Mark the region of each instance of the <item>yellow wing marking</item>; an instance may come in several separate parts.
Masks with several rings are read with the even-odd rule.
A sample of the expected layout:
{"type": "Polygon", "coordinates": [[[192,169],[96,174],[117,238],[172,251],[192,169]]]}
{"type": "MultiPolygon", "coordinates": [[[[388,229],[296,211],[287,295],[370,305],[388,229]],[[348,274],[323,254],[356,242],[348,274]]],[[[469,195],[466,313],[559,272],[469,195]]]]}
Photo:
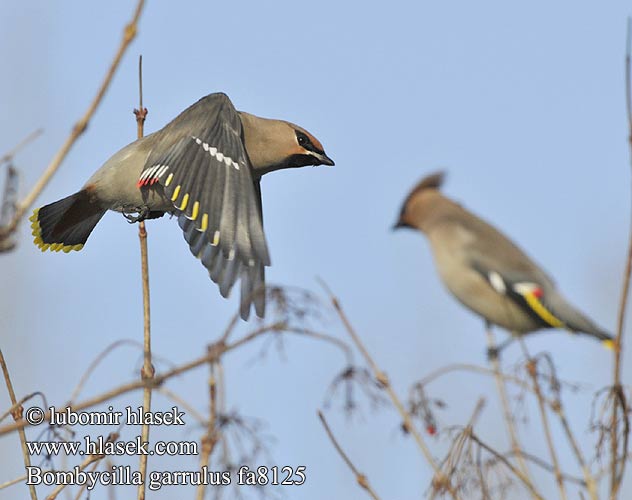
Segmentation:
{"type": "Polygon", "coordinates": [[[195,201],[194,206],[193,204],[191,219],[195,221],[197,219],[199,211],[199,201],[195,201]]]}
{"type": "Polygon", "coordinates": [[[565,326],[563,322],[553,315],[542,303],[535,295],[534,290],[526,293],[522,294],[529,306],[539,317],[549,325],[555,328],[560,328],[565,326]]]}
{"type": "Polygon", "coordinates": [[[179,208],[180,211],[184,211],[188,203],[189,199],[189,195],[190,194],[186,193],[183,198],[182,202],[179,208]]]}

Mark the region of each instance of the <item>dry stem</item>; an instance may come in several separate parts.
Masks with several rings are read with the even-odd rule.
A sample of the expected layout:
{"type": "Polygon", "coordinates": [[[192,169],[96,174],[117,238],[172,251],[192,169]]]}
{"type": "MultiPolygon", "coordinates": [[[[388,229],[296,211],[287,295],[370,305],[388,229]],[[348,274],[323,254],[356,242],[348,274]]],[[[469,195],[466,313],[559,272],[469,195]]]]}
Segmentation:
{"type": "Polygon", "coordinates": [[[558,487],[561,500],[566,500],[567,496],[563,478],[551,432],[549,421],[544,402],[544,399],[538,378],[537,367],[537,360],[531,357],[522,338],[520,338],[520,343],[524,354],[527,361],[526,368],[533,384],[533,390],[536,396],[547,445],[551,459],[555,477],[558,487]]]}
{"type": "Polygon", "coordinates": [[[58,169],[79,137],[84,133],[91,119],[102,100],[110,84],[124,54],[137,33],[137,27],[144,4],[144,0],[138,0],[132,19],[125,27],[119,47],[104,79],[93,100],[84,114],[74,126],[68,137],[31,190],[18,205],[12,221],[4,228],[0,228],[0,240],[6,237],[15,231],[20,221],[58,169]]]}
{"type": "MultiPolygon", "coordinates": [[[[219,437],[216,426],[218,413],[217,396],[217,386],[216,367],[220,361],[212,361],[209,364],[210,375],[209,373],[209,393],[210,407],[206,433],[201,440],[202,444],[202,452],[200,458],[200,468],[206,465],[210,465],[209,461],[219,437]]],[[[206,490],[206,486],[202,481],[197,489],[196,496],[196,500],[203,500],[206,490]]]]}
{"type": "Polygon", "coordinates": [[[15,146],[1,157],[0,158],[0,164],[6,162],[11,161],[18,151],[25,147],[28,144],[33,141],[43,133],[43,129],[37,129],[29,134],[23,139],[15,146]]]}
{"type": "MultiPolygon", "coordinates": [[[[141,380],[150,380],[154,377],[155,371],[152,363],[151,350],[150,298],[147,238],[145,223],[142,219],[139,223],[139,236],[141,260],[143,298],[144,334],[143,346],[144,361],[141,373],[141,380]]],[[[134,111],[136,118],[138,140],[144,136],[144,123],[147,113],[147,109],[143,107],[142,68],[142,56],[139,56],[139,109],[134,111]]],[[[138,488],[137,500],[144,500],[148,456],[141,453],[139,471],[143,480],[138,488]]],[[[145,386],[143,393],[143,416],[151,411],[152,386],[145,386]]],[[[141,441],[144,443],[149,441],[150,425],[144,420],[141,432],[141,441]]]]}
{"type": "Polygon", "coordinates": [[[374,500],[380,500],[379,497],[370,485],[367,476],[359,471],[351,461],[346,453],[342,449],[332,432],[322,412],[318,410],[318,415],[325,430],[330,440],[337,451],[344,461],[354,474],[357,482],[374,500]]]}
{"type": "MultiPolygon", "coordinates": [[[[505,385],[505,378],[501,370],[498,356],[493,356],[490,361],[493,371],[502,407],[504,420],[506,425],[511,444],[512,450],[516,458],[521,474],[521,480],[531,482],[529,471],[521,451],[522,450],[518,438],[514,420],[511,411],[505,385]]],[[[496,347],[493,331],[490,324],[486,324],[487,341],[489,352],[493,352],[496,347]]]]}
{"type": "Polygon", "coordinates": [[[532,496],[538,500],[544,500],[544,498],[538,493],[529,477],[528,477],[510,463],[505,457],[483,442],[472,432],[470,435],[470,439],[471,439],[505,465],[515,476],[519,478],[532,495],[532,496]]]}
{"type": "MultiPolygon", "coordinates": [[[[0,350],[0,364],[9,395],[12,405],[12,409],[11,414],[16,422],[23,417],[23,406],[17,403],[17,401],[14,389],[2,350],[0,350]]],[[[27,468],[31,466],[30,458],[26,444],[26,437],[24,429],[20,429],[19,434],[25,468],[27,468]]],[[[29,487],[29,492],[32,500],[37,500],[37,495],[35,487],[32,483],[29,487]]]]}
{"type": "Polygon", "coordinates": [[[324,282],[320,281],[330,297],[331,302],[342,322],[347,332],[373,372],[376,379],[384,388],[390,398],[393,405],[399,413],[403,421],[404,429],[412,435],[424,456],[433,469],[435,475],[433,479],[433,486],[435,489],[448,491],[455,500],[459,497],[450,482],[450,478],[445,476],[434,458],[425,442],[413,423],[410,415],[395,392],[386,374],[379,367],[373,359],[352,326],[347,317],[338,300],[324,282]]]}
{"type": "MultiPolygon", "coordinates": [[[[76,404],[55,406],[57,410],[68,407],[77,412],[87,409],[133,391],[147,387],[154,389],[161,386],[164,382],[179,375],[186,373],[196,368],[217,360],[226,353],[242,346],[267,333],[277,333],[283,330],[285,324],[274,323],[263,325],[230,344],[225,345],[220,342],[213,343],[209,347],[206,354],[184,364],[175,367],[161,374],[157,374],[151,379],[142,379],[127,383],[76,404]]],[[[0,427],[0,437],[28,426],[29,422],[22,418],[16,422],[0,427]]],[[[50,421],[50,414],[46,412],[42,423],[50,421]]],[[[299,335],[300,330],[286,332],[299,335]]]]}
{"type": "MultiPolygon", "coordinates": [[[[92,464],[99,461],[105,457],[102,453],[97,455],[91,455],[86,458],[79,466],[79,470],[82,471],[87,467],[92,464]]],[[[57,485],[53,492],[46,497],[46,500],[55,500],[61,491],[63,491],[68,485],[64,483],[57,485]]],[[[119,438],[119,434],[115,432],[108,435],[106,442],[111,442],[115,441],[119,438]]]]}
{"type": "MultiPolygon", "coordinates": [[[[613,404],[610,425],[611,462],[610,499],[614,500],[617,496],[623,476],[626,462],[628,435],[628,425],[624,425],[624,447],[621,454],[621,460],[619,460],[618,430],[619,426],[619,406],[621,406],[621,418],[628,421],[628,409],[625,394],[621,385],[621,362],[623,342],[623,332],[630,281],[630,277],[632,273],[632,225],[629,236],[628,250],[618,314],[616,338],[614,344],[614,357],[612,398],[613,404]]],[[[631,166],[632,166],[632,81],[631,57],[632,37],[632,21],[628,17],[626,42],[625,75],[626,111],[627,115],[631,166]]]]}

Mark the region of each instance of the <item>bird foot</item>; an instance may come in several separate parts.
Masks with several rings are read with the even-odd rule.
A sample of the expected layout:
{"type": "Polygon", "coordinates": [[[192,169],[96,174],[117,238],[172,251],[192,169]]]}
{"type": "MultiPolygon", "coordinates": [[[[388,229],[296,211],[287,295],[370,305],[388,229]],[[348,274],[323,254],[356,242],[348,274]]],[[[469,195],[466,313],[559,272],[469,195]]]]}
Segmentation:
{"type": "Polygon", "coordinates": [[[145,220],[149,218],[150,211],[148,207],[140,207],[130,212],[122,212],[126,220],[131,224],[145,220]]]}
{"type": "Polygon", "coordinates": [[[487,348],[487,360],[491,362],[496,360],[499,358],[500,350],[502,350],[497,347],[492,347],[494,348],[487,348]]]}

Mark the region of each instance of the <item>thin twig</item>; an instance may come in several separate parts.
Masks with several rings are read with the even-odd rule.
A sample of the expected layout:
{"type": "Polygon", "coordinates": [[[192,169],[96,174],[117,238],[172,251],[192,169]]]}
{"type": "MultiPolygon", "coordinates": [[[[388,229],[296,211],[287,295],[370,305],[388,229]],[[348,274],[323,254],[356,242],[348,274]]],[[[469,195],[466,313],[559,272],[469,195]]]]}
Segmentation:
{"type": "MultiPolygon", "coordinates": [[[[81,500],[87,488],[87,484],[82,484],[84,485],[81,485],[76,494],[74,498],[74,500],[81,500]]],[[[99,465],[99,460],[95,460],[91,465],[91,471],[94,472],[99,465]]]]}
{"type": "MultiPolygon", "coordinates": [[[[181,365],[175,367],[161,374],[157,374],[151,379],[142,379],[127,383],[86,400],[72,405],[59,405],[55,407],[57,411],[62,411],[67,407],[77,412],[93,407],[124,394],[148,387],[154,389],[161,386],[166,381],[213,361],[217,361],[221,356],[242,346],[267,333],[277,333],[283,329],[283,324],[273,323],[271,324],[263,325],[230,344],[212,343],[208,349],[206,354],[181,365]]],[[[0,427],[0,437],[30,425],[26,420],[20,419],[19,421],[0,427]]],[[[42,423],[49,422],[51,415],[46,411],[42,423]]]]}
{"type": "Polygon", "coordinates": [[[413,423],[410,415],[397,395],[394,390],[387,375],[379,367],[371,356],[352,326],[338,300],[324,282],[320,280],[323,287],[327,292],[334,308],[341,320],[347,332],[373,372],[376,379],[387,393],[392,403],[400,415],[403,421],[404,429],[412,435],[424,456],[433,469],[435,476],[433,480],[433,487],[438,490],[446,489],[455,500],[459,497],[450,482],[450,478],[445,476],[434,458],[425,442],[413,423]]]}
{"type": "Polygon", "coordinates": [[[539,500],[545,500],[538,492],[530,479],[508,461],[505,457],[483,442],[474,433],[470,433],[470,439],[471,439],[505,465],[514,475],[520,479],[525,486],[530,492],[533,497],[539,500]]]}
{"type": "MultiPolygon", "coordinates": [[[[210,404],[209,411],[209,415],[206,432],[201,440],[202,446],[202,452],[200,456],[200,468],[210,465],[210,458],[212,454],[219,437],[217,429],[218,406],[217,405],[217,386],[216,367],[220,361],[214,361],[209,363],[209,398],[210,404]]],[[[199,483],[196,494],[196,500],[203,500],[206,492],[206,486],[203,481],[199,483]]]]}
{"type": "MultiPolygon", "coordinates": [[[[554,474],[555,471],[553,466],[537,456],[531,454],[523,450],[521,452],[525,459],[552,474],[554,474]]],[[[587,482],[579,478],[566,473],[562,473],[563,479],[567,482],[573,483],[585,487],[587,482]]],[[[509,456],[513,456],[513,450],[503,455],[506,457],[509,456]]]]}
{"type": "Polygon", "coordinates": [[[89,378],[98,366],[108,355],[119,347],[125,345],[141,346],[139,342],[129,339],[121,339],[109,345],[100,353],[97,356],[88,367],[80,379],[69,400],[69,405],[78,397],[89,378]]]}
{"type": "Polygon", "coordinates": [[[527,361],[526,366],[527,371],[533,383],[533,390],[536,396],[546,441],[554,471],[554,475],[557,483],[560,497],[562,500],[566,500],[567,496],[566,490],[563,478],[551,432],[550,425],[544,402],[544,399],[538,378],[537,365],[537,360],[531,357],[528,351],[524,340],[520,338],[520,344],[527,361]]]}
{"type": "Polygon", "coordinates": [[[163,395],[177,404],[177,406],[185,410],[187,417],[191,417],[196,420],[199,424],[203,425],[208,421],[203,415],[184,399],[174,392],[166,387],[161,387],[157,389],[157,392],[163,395]]]}
{"type": "MultiPolygon", "coordinates": [[[[150,381],[154,376],[155,372],[152,362],[151,345],[150,300],[147,236],[145,223],[142,219],[139,223],[139,236],[141,260],[143,303],[144,331],[143,342],[143,356],[144,362],[141,371],[141,380],[150,381]]],[[[143,107],[142,64],[142,56],[139,56],[139,109],[133,111],[136,117],[138,140],[144,136],[144,124],[147,113],[147,109],[143,107]]],[[[146,492],[145,487],[147,469],[148,455],[141,453],[139,469],[142,481],[138,488],[137,500],[144,500],[146,492]]],[[[143,393],[143,415],[148,414],[151,410],[152,386],[145,386],[143,393]]],[[[145,443],[149,442],[150,424],[144,419],[141,432],[141,442],[145,443]]]]}
{"type": "MultiPolygon", "coordinates": [[[[105,457],[105,454],[97,454],[93,455],[89,455],[78,467],[78,471],[82,471],[89,466],[94,463],[99,461],[105,457]]],[[[61,483],[46,497],[46,500],[55,500],[59,494],[69,485],[65,483],[61,483]]],[[[106,440],[106,443],[113,442],[118,440],[119,436],[118,432],[114,432],[109,434],[106,440]]]]}
{"type": "MultiPolygon", "coordinates": [[[[527,465],[521,453],[522,448],[519,441],[514,419],[512,415],[506,390],[504,373],[502,373],[498,356],[493,356],[490,360],[502,407],[503,415],[510,441],[512,449],[514,453],[522,476],[531,483],[531,479],[527,465]]],[[[494,335],[490,324],[486,323],[487,342],[489,352],[494,352],[496,345],[494,335]]]]}
{"type": "Polygon", "coordinates": [[[38,395],[43,397],[43,393],[36,391],[38,392],[31,393],[23,397],[19,400],[12,404],[12,406],[0,415],[0,422],[9,416],[13,414],[13,412],[18,411],[19,407],[21,406],[29,400],[38,395]]]}
{"type": "Polygon", "coordinates": [[[330,440],[338,453],[353,473],[359,485],[375,500],[379,500],[379,497],[369,483],[367,476],[359,471],[351,461],[347,454],[342,449],[332,432],[322,412],[318,410],[318,416],[330,440]]]}
{"type": "MultiPolygon", "coordinates": [[[[6,179],[4,187],[4,191],[0,198],[0,233],[2,233],[5,226],[14,216],[16,210],[19,185],[19,179],[18,172],[11,163],[7,166],[6,173],[6,179]]],[[[13,250],[17,244],[13,234],[0,234],[0,248],[0,252],[7,252],[13,250]]]]}
{"type": "Polygon", "coordinates": [[[465,447],[470,445],[469,436],[473,431],[473,427],[481,412],[485,403],[485,399],[481,397],[477,402],[466,426],[458,434],[453,440],[450,448],[442,464],[444,468],[446,477],[454,477],[457,471],[462,458],[465,447]]]}
{"type": "MultiPolygon", "coordinates": [[[[612,412],[610,424],[611,462],[610,487],[610,499],[613,500],[617,497],[625,468],[627,451],[629,422],[628,409],[625,394],[621,385],[621,366],[623,342],[623,332],[625,321],[626,309],[632,271],[632,214],[631,216],[628,249],[617,321],[617,330],[614,345],[614,356],[612,398],[612,412]],[[619,403],[621,403],[621,418],[625,420],[624,431],[624,447],[621,454],[622,458],[619,460],[618,432],[619,428],[619,403]]],[[[630,151],[630,162],[632,168],[632,75],[631,62],[632,40],[632,21],[629,17],[627,21],[626,42],[625,73],[626,110],[628,125],[628,139],[630,151]]]]}
{"type": "Polygon", "coordinates": [[[43,129],[40,128],[30,133],[15,146],[1,157],[0,158],[0,164],[4,163],[12,160],[13,158],[20,150],[40,136],[43,132],[43,129]]]}
{"type": "Polygon", "coordinates": [[[26,197],[18,204],[16,212],[11,222],[4,228],[0,229],[0,240],[15,231],[20,221],[58,169],[79,137],[84,133],[91,119],[102,100],[127,49],[136,36],[138,23],[144,6],[144,0],[138,0],[132,19],[125,27],[119,47],[104,79],[93,100],[84,114],[74,126],[70,134],[26,197]]]}
{"type": "MultiPolygon", "coordinates": [[[[11,413],[15,421],[20,420],[23,416],[23,406],[17,404],[17,400],[6,362],[2,351],[0,348],[0,364],[3,374],[6,386],[9,394],[10,400],[14,408],[11,413]]],[[[20,429],[19,434],[25,468],[27,468],[31,466],[30,458],[26,444],[26,437],[24,429],[20,429]]],[[[34,485],[30,483],[29,490],[30,496],[32,500],[37,500],[37,493],[34,485]]]]}
{"type": "Polygon", "coordinates": [[[590,496],[591,500],[598,500],[597,484],[595,479],[586,463],[584,456],[571,429],[563,408],[560,401],[558,409],[556,412],[559,418],[567,438],[584,476],[584,482],[590,496]]]}
{"type": "MultiPolygon", "coordinates": [[[[420,386],[426,386],[440,377],[447,374],[460,371],[478,373],[483,375],[496,376],[497,372],[493,369],[473,364],[461,363],[456,363],[444,366],[437,369],[417,381],[420,386]]],[[[516,376],[506,373],[499,372],[499,374],[503,381],[511,383],[530,392],[532,391],[531,385],[526,381],[516,376]]],[[[556,402],[550,399],[546,399],[547,404],[553,409],[556,407],[556,402]]]]}
{"type": "Polygon", "coordinates": [[[15,484],[22,483],[20,482],[25,482],[28,478],[29,477],[25,474],[21,476],[5,482],[4,483],[0,483],[0,490],[6,489],[7,488],[15,484]]]}

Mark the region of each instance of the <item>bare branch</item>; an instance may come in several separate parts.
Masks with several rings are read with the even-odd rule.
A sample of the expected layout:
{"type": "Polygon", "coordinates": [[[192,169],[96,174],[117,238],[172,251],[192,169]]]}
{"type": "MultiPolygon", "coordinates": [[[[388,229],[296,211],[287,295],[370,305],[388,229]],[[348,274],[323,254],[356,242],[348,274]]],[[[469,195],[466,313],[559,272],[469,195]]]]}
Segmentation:
{"type": "MultiPolygon", "coordinates": [[[[530,482],[530,490],[536,490],[531,480],[528,468],[521,453],[522,448],[519,441],[515,424],[511,411],[505,385],[505,377],[502,373],[498,356],[494,356],[490,359],[503,411],[503,415],[505,423],[510,440],[511,446],[517,460],[521,473],[521,480],[530,482]]],[[[494,352],[496,345],[493,332],[489,323],[487,323],[486,327],[488,348],[488,352],[494,352]]]]}
{"type": "MultiPolygon", "coordinates": [[[[11,413],[15,421],[20,420],[23,416],[23,406],[18,404],[13,386],[3,353],[0,349],[0,366],[2,370],[5,382],[13,408],[11,413]]],[[[25,468],[27,468],[31,466],[30,458],[26,444],[26,435],[24,429],[20,429],[19,434],[25,468]]],[[[35,487],[32,483],[29,487],[29,492],[32,500],[37,500],[37,495],[35,487]]]]}
{"type": "Polygon", "coordinates": [[[402,418],[404,429],[412,435],[426,459],[433,469],[435,474],[433,481],[433,487],[437,490],[447,490],[453,498],[457,500],[458,496],[452,485],[449,478],[444,475],[418,430],[414,426],[411,416],[395,392],[385,372],[382,371],[373,359],[352,326],[347,317],[338,300],[324,282],[321,279],[321,284],[330,297],[331,302],[335,310],[339,316],[346,330],[372,370],[377,381],[382,385],[389,396],[392,403],[402,418]]]}
{"type": "Polygon", "coordinates": [[[519,478],[532,495],[532,496],[538,500],[545,500],[537,491],[532,483],[532,481],[519,470],[512,465],[505,457],[483,442],[472,432],[469,437],[480,446],[492,455],[499,461],[505,465],[515,476],[519,478]]]}
{"type": "Polygon", "coordinates": [[[318,415],[323,426],[330,440],[338,453],[353,473],[359,485],[375,500],[379,500],[379,497],[370,485],[367,476],[359,471],[351,461],[347,454],[342,449],[332,432],[322,412],[318,410],[318,415]]]}
{"type": "MultiPolygon", "coordinates": [[[[612,397],[613,401],[610,428],[611,462],[610,487],[610,498],[614,500],[617,496],[623,476],[626,462],[625,458],[619,461],[619,447],[618,434],[620,418],[624,420],[624,445],[621,455],[625,457],[627,453],[629,432],[629,413],[624,391],[621,386],[621,366],[623,334],[632,267],[632,217],[631,215],[628,249],[617,321],[617,330],[614,345],[614,359],[612,397]],[[621,417],[619,417],[619,409],[621,409],[621,417]]],[[[626,42],[625,75],[626,111],[627,113],[631,167],[632,165],[632,75],[631,62],[632,40],[632,20],[628,18],[627,23],[626,42]]]]}
{"type": "Polygon", "coordinates": [[[43,129],[37,129],[29,134],[23,139],[14,147],[8,152],[3,155],[0,159],[0,164],[7,162],[11,162],[14,156],[22,149],[31,142],[37,138],[43,133],[43,129]]]}
{"type": "MultiPolygon", "coordinates": [[[[140,247],[143,302],[144,333],[143,338],[143,357],[144,361],[141,373],[141,380],[150,380],[154,377],[155,371],[152,361],[151,344],[150,299],[147,236],[145,223],[142,219],[139,223],[139,232],[138,232],[140,247]]],[[[147,109],[143,107],[142,66],[142,56],[139,56],[139,109],[133,111],[136,117],[138,140],[144,136],[144,124],[147,113],[147,109]]],[[[137,500],[144,500],[146,493],[145,487],[148,457],[146,454],[141,454],[139,469],[142,480],[138,488],[137,500]]],[[[149,413],[151,409],[152,386],[145,386],[143,392],[143,414],[149,413]]],[[[149,442],[150,425],[144,420],[141,431],[141,442],[149,442]]]]}
{"type": "Polygon", "coordinates": [[[69,136],[55,155],[39,179],[28,194],[18,205],[12,221],[5,227],[0,229],[0,241],[15,231],[20,221],[58,169],[79,137],[84,133],[93,115],[100,104],[127,49],[136,36],[138,23],[144,6],[144,0],[138,0],[132,19],[125,27],[122,40],[104,79],[93,100],[84,114],[74,126],[69,136]]]}

